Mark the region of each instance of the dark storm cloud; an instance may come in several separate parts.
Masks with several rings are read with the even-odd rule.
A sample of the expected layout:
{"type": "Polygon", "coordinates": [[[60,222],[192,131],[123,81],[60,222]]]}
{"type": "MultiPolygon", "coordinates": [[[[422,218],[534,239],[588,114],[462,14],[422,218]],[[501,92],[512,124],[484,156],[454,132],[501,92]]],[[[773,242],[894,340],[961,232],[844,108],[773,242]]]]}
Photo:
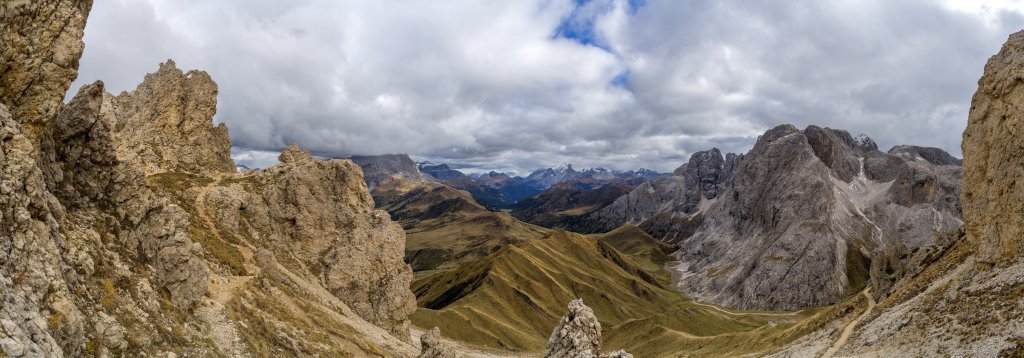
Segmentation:
{"type": "Polygon", "coordinates": [[[217,120],[228,124],[240,164],[271,165],[282,147],[296,142],[322,156],[407,152],[420,159],[457,162],[475,170],[521,171],[564,163],[625,169],[643,166],[669,172],[695,151],[715,147],[734,152],[746,151],[761,132],[781,123],[814,124],[870,134],[883,147],[906,143],[941,147],[957,155],[970,99],[984,63],[1009,34],[1024,25],[1019,1],[982,4],[968,1],[649,1],[601,0],[587,1],[549,0],[505,2],[452,1],[434,2],[220,1],[97,1],[86,29],[86,46],[78,85],[102,78],[113,92],[132,88],[160,62],[172,57],[182,69],[206,69],[220,85],[217,120]]]}

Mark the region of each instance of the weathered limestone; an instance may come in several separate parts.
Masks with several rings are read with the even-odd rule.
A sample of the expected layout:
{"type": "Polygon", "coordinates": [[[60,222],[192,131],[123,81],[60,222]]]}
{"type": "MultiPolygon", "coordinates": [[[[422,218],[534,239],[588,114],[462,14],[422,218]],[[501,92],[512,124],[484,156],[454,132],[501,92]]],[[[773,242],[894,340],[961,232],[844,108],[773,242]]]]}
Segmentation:
{"type": "Polygon", "coordinates": [[[235,172],[235,165],[230,156],[231,144],[227,128],[223,123],[213,128],[212,120],[216,110],[218,87],[206,72],[193,70],[185,73],[178,69],[172,60],[167,60],[155,73],[147,74],[143,82],[133,91],[121,93],[112,99],[117,120],[114,126],[118,155],[122,160],[141,165],[147,174],[171,171],[180,171],[204,174],[231,173],[235,172]]]}
{"type": "Polygon", "coordinates": [[[440,330],[436,327],[434,327],[423,334],[420,339],[421,345],[421,352],[418,358],[454,358],[458,356],[454,347],[441,340],[440,330]]]}
{"type": "Polygon", "coordinates": [[[55,116],[61,107],[64,95],[77,77],[78,62],[84,48],[82,38],[88,14],[91,9],[92,1],[76,1],[44,0],[36,1],[14,0],[0,3],[0,43],[3,49],[0,53],[0,103],[4,104],[12,118],[20,124],[23,132],[33,143],[37,142],[45,124],[55,116]]]}
{"type": "Polygon", "coordinates": [[[972,101],[967,128],[963,134],[964,171],[962,199],[967,238],[976,244],[978,252],[977,260],[980,265],[995,266],[1006,265],[1019,256],[1024,248],[1024,186],[1021,182],[1021,173],[1024,163],[1024,99],[1024,30],[1011,35],[1000,51],[989,60],[972,101]]]}
{"type": "Polygon", "coordinates": [[[605,355],[599,355],[601,344],[601,327],[599,321],[590,308],[583,303],[582,299],[577,299],[570,302],[568,306],[568,312],[560,321],[551,335],[544,353],[544,358],[569,358],[590,357],[613,358],[633,358],[630,354],[620,351],[605,355]]]}

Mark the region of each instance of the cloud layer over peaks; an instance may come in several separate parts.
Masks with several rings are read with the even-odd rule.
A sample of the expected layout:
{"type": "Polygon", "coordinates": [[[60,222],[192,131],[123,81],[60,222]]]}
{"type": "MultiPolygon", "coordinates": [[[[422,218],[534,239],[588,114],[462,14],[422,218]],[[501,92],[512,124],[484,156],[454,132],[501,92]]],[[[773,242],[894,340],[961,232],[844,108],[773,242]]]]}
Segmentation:
{"type": "Polygon", "coordinates": [[[985,61],[1010,34],[1024,26],[1021,3],[1009,1],[981,5],[964,1],[776,1],[752,2],[731,1],[583,0],[396,2],[360,1],[286,1],[111,0],[96,3],[88,23],[78,85],[102,78],[111,91],[130,90],[167,58],[173,58],[181,69],[206,69],[220,86],[217,120],[227,123],[241,164],[269,165],[279,149],[296,142],[324,157],[405,152],[418,159],[462,163],[483,170],[525,170],[567,162],[620,169],[644,167],[670,172],[694,151],[717,147],[725,151],[746,151],[763,131],[781,123],[814,124],[870,134],[883,148],[897,144],[935,145],[957,155],[971,97],[985,61]]]}

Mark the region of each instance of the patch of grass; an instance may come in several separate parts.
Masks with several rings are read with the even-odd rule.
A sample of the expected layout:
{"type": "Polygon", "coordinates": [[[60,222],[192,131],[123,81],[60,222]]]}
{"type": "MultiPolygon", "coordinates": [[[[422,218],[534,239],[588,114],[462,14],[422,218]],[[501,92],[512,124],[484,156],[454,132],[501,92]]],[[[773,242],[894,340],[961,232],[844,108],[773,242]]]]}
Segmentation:
{"type": "Polygon", "coordinates": [[[244,275],[248,274],[244,264],[244,258],[239,250],[233,245],[221,239],[214,236],[201,225],[193,223],[189,227],[189,235],[192,240],[201,244],[204,249],[219,262],[227,266],[232,275],[244,275]]]}
{"type": "Polygon", "coordinates": [[[62,314],[58,311],[54,311],[47,320],[48,328],[52,331],[56,331],[60,330],[62,321],[62,314]]]}
{"type": "Polygon", "coordinates": [[[101,288],[102,288],[100,300],[101,305],[107,310],[111,310],[114,309],[117,298],[117,292],[112,279],[108,277],[101,279],[101,288]]]}

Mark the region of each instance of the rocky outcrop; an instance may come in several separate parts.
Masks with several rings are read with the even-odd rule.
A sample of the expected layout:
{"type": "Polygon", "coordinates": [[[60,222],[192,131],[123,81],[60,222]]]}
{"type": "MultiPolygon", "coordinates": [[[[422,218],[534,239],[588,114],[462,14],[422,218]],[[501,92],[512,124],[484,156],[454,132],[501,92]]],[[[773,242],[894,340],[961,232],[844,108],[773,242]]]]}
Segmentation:
{"type": "Polygon", "coordinates": [[[716,200],[727,182],[743,160],[743,155],[729,154],[724,157],[718,149],[714,149],[693,153],[688,162],[676,169],[671,176],[660,176],[642,184],[628,194],[620,197],[611,204],[590,215],[588,219],[604,231],[611,230],[624,224],[635,224],[661,240],[672,242],[677,242],[688,237],[692,230],[680,230],[674,226],[686,225],[694,220],[699,220],[698,215],[711,202],[716,200]]]}
{"type": "Polygon", "coordinates": [[[998,54],[992,57],[986,65],[984,74],[979,81],[979,87],[973,98],[967,128],[964,133],[962,148],[964,155],[964,184],[962,198],[967,237],[976,245],[978,251],[977,260],[982,265],[1005,265],[1018,257],[1024,249],[1021,239],[1024,234],[1024,186],[1020,185],[1020,169],[1024,162],[1024,123],[1024,114],[1020,109],[1024,104],[1024,84],[1020,83],[1024,75],[1024,31],[1011,35],[998,54]]]}
{"type": "MultiPolygon", "coordinates": [[[[766,132],[744,158],[732,177],[722,187],[716,201],[707,205],[700,228],[693,230],[691,221],[675,221],[682,231],[689,230],[695,234],[681,245],[679,275],[680,286],[698,298],[734,307],[754,309],[793,309],[834,303],[874,282],[888,286],[900,276],[890,265],[918,248],[933,243],[936,235],[953,229],[960,225],[958,200],[960,168],[954,165],[939,165],[926,161],[910,161],[882,152],[865,135],[855,139],[844,131],[812,126],[802,131],[790,125],[782,125],[766,132]]],[[[882,298],[888,292],[878,288],[874,293],[882,298]]]]}
{"type": "Polygon", "coordinates": [[[421,172],[443,181],[449,181],[468,180],[465,174],[457,170],[451,168],[446,164],[419,163],[418,167],[421,172]]]}
{"type": "Polygon", "coordinates": [[[309,150],[301,150],[297,144],[292,144],[284,149],[278,158],[280,162],[287,164],[301,161],[305,160],[312,159],[312,157],[309,150]]]}
{"type": "Polygon", "coordinates": [[[366,189],[360,168],[348,160],[315,160],[292,145],[280,157],[284,163],[269,168],[250,172],[249,189],[244,185],[232,185],[211,190],[206,199],[216,207],[220,224],[234,234],[244,236],[247,225],[271,242],[265,244],[287,249],[319,278],[321,284],[361,317],[403,339],[409,341],[409,317],[415,309],[415,299],[409,287],[413,272],[403,261],[405,241],[404,231],[384,211],[375,210],[373,201],[366,189]]]}
{"type": "Polygon", "coordinates": [[[961,159],[956,158],[941,149],[932,147],[926,147],[907,145],[898,145],[890,149],[888,153],[892,155],[897,156],[908,161],[924,161],[936,165],[954,165],[958,166],[963,164],[961,159]]]}
{"type": "Polygon", "coordinates": [[[146,75],[144,80],[134,91],[123,92],[112,99],[117,119],[113,129],[118,142],[117,151],[122,160],[140,165],[146,174],[174,171],[208,174],[223,173],[234,173],[235,165],[230,156],[231,144],[226,125],[211,126],[216,109],[218,87],[206,72],[193,70],[185,73],[178,69],[172,59],[160,65],[157,72],[146,75]]]}
{"type": "Polygon", "coordinates": [[[630,354],[621,351],[606,355],[599,355],[601,344],[601,325],[591,309],[585,305],[581,299],[577,299],[570,302],[568,306],[568,313],[563,317],[555,328],[550,337],[544,353],[545,358],[611,357],[632,358],[630,354]]]}
{"type": "Polygon", "coordinates": [[[383,182],[392,178],[398,178],[412,182],[431,182],[435,181],[433,178],[420,172],[417,164],[413,161],[405,154],[386,154],[388,155],[366,156],[353,156],[348,158],[353,162],[362,168],[362,172],[366,183],[370,190],[372,191],[383,182]]]}
{"type": "Polygon", "coordinates": [[[78,62],[84,48],[82,37],[88,14],[93,1],[50,1],[6,1],[0,5],[0,41],[4,49],[0,53],[0,103],[4,104],[12,118],[20,124],[22,133],[33,142],[37,142],[45,124],[57,115],[63,102],[63,97],[77,76],[78,62]]]}
{"type": "MultiPolygon", "coordinates": [[[[989,59],[974,96],[962,147],[964,153],[962,195],[964,228],[940,236],[935,245],[924,247],[893,265],[891,272],[906,272],[893,286],[892,294],[872,311],[866,311],[859,323],[848,327],[848,340],[831,344],[836,356],[943,356],[1011,357],[1024,355],[1024,322],[1016,318],[1024,316],[1024,302],[1020,299],[1024,277],[1024,265],[1019,255],[1023,227],[1021,201],[1024,191],[1019,184],[1023,178],[1021,152],[1024,146],[1021,105],[1024,101],[1024,31],[1011,35],[998,54],[989,59]]],[[[785,348],[778,356],[818,356],[828,345],[821,345],[821,340],[833,336],[834,329],[827,326],[785,348]]],[[[924,163],[941,168],[955,167],[947,155],[898,146],[889,152],[912,165],[924,163]]]]}
{"type": "Polygon", "coordinates": [[[442,340],[440,331],[436,326],[423,334],[420,339],[421,347],[421,352],[418,358],[454,358],[458,357],[455,348],[442,340]]]}
{"type": "Polygon", "coordinates": [[[197,303],[206,291],[207,271],[205,263],[200,259],[201,249],[195,247],[188,236],[188,223],[186,214],[178,207],[157,196],[149,189],[140,169],[118,160],[111,128],[115,119],[110,96],[104,92],[103,82],[97,82],[81,88],[76,96],[59,113],[42,144],[44,170],[48,178],[48,185],[68,210],[93,209],[107,211],[118,220],[119,238],[134,253],[139,253],[139,259],[154,265],[154,282],[161,288],[166,288],[174,304],[186,309],[197,303]]]}
{"type": "MultiPolygon", "coordinates": [[[[233,174],[226,129],[211,127],[217,88],[203,72],[180,73],[169,62],[135,91],[115,97],[105,93],[102,82],[84,86],[66,106],[61,103],[74,76],[81,47],[81,32],[91,1],[19,1],[0,4],[0,38],[6,46],[0,66],[0,224],[0,356],[169,356],[171,351],[187,356],[227,355],[250,350],[264,354],[283,354],[277,347],[323,355],[342,355],[369,351],[388,356],[415,356],[413,345],[397,341],[392,334],[408,339],[408,316],[414,306],[408,286],[412,275],[402,262],[401,229],[374,210],[355,165],[332,166],[350,179],[343,186],[354,193],[316,191],[333,177],[328,173],[309,182],[296,175],[247,189],[269,196],[280,205],[266,210],[269,223],[283,231],[254,232],[251,226],[236,226],[262,241],[223,237],[219,226],[210,224],[209,217],[231,217],[211,213],[196,201],[222,182],[227,186],[244,181],[233,174]],[[241,245],[263,245],[280,238],[282,247],[300,246],[304,251],[281,251],[286,262],[302,256],[317,275],[311,280],[262,276],[259,285],[246,284],[259,270],[241,245]],[[351,200],[352,210],[333,208],[337,221],[320,218],[306,226],[335,230],[318,238],[327,244],[308,243],[309,235],[288,235],[303,230],[286,224],[307,219],[301,210],[317,207],[309,195],[326,200],[351,200]],[[294,315],[317,314],[315,326],[301,326],[307,335],[296,338],[294,315]],[[223,277],[225,261],[235,260],[243,276],[223,277]],[[237,335],[240,326],[246,337],[259,337],[261,345],[245,345],[237,335]],[[320,295],[310,282],[323,282],[334,294],[320,295]],[[146,177],[145,171],[189,171],[146,177]],[[285,300],[269,304],[264,298],[285,296],[285,300]],[[333,295],[346,297],[352,308],[333,295]],[[225,314],[224,305],[230,302],[231,314],[225,314]],[[368,319],[388,328],[387,333],[368,319]],[[289,304],[303,307],[292,312],[289,304]],[[226,339],[233,347],[219,345],[226,339]],[[258,351],[270,345],[274,351],[258,351]],[[234,320],[247,320],[235,327],[234,320]]],[[[295,150],[287,156],[291,166],[315,166],[309,156],[295,150]]]]}

